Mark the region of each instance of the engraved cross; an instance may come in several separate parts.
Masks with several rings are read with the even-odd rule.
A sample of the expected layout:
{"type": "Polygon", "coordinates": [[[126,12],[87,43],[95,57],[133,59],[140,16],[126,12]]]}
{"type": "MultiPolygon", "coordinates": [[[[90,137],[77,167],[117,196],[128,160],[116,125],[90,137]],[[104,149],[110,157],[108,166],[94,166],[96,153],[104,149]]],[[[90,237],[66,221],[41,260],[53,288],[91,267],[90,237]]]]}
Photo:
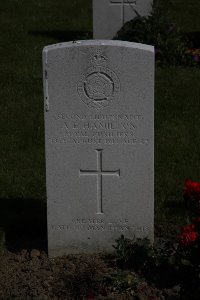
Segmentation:
{"type": "Polygon", "coordinates": [[[107,175],[110,176],[116,176],[120,177],[120,170],[111,171],[105,170],[103,170],[102,165],[102,159],[103,161],[102,154],[103,150],[101,149],[96,149],[97,155],[97,169],[95,170],[79,170],[79,176],[86,175],[86,176],[90,175],[98,177],[97,178],[97,214],[103,214],[102,188],[102,178],[107,175]]]}
{"type": "Polygon", "coordinates": [[[110,4],[113,5],[120,5],[121,7],[121,16],[122,26],[124,25],[125,21],[125,6],[130,6],[132,9],[133,5],[136,6],[137,0],[110,0],[110,4]]]}

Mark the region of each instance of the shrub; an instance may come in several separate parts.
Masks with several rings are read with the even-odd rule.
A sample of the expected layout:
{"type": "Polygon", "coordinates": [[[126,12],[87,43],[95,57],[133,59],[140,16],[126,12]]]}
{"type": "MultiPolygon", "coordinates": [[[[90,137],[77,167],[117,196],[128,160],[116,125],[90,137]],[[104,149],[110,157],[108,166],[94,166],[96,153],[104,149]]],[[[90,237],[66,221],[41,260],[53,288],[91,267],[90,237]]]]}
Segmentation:
{"type": "Polygon", "coordinates": [[[115,246],[116,245],[113,246],[115,249],[117,257],[118,264],[122,266],[129,266],[130,268],[134,268],[137,270],[144,267],[147,263],[150,258],[153,254],[153,249],[149,240],[147,239],[138,239],[134,240],[124,238],[123,234],[119,239],[116,240],[117,245],[115,246]]]}
{"type": "Polygon", "coordinates": [[[153,246],[148,239],[127,239],[122,236],[116,240],[117,244],[114,247],[116,251],[117,260],[121,267],[135,270],[147,280],[150,284],[154,285],[158,288],[167,289],[171,291],[176,287],[176,296],[172,295],[172,298],[168,297],[167,299],[197,300],[200,296],[200,213],[199,209],[200,205],[200,183],[190,180],[186,180],[184,185],[183,194],[184,198],[193,206],[193,210],[191,210],[191,218],[190,223],[180,228],[180,233],[177,237],[177,241],[173,242],[165,240],[157,239],[153,246]]]}
{"type": "Polygon", "coordinates": [[[120,40],[124,40],[134,42],[147,44],[155,46],[156,60],[158,64],[167,65],[182,65],[191,64],[192,60],[190,55],[188,55],[187,50],[187,42],[181,33],[180,29],[178,29],[170,22],[168,14],[168,9],[167,5],[163,6],[161,1],[155,0],[152,9],[151,14],[147,17],[142,17],[136,12],[137,16],[132,20],[126,23],[118,33],[114,39],[120,40]]]}

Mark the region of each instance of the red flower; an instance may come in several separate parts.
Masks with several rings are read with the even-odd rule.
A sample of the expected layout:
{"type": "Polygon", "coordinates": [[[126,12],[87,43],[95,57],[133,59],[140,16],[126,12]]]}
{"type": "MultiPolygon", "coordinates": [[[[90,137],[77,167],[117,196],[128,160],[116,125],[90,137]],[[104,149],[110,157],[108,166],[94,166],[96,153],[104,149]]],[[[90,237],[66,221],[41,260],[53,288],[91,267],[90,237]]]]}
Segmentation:
{"type": "Polygon", "coordinates": [[[185,179],[184,186],[184,195],[197,201],[200,201],[200,183],[198,182],[193,182],[192,180],[188,179],[186,181],[185,179]]]}
{"type": "Polygon", "coordinates": [[[198,233],[195,231],[194,230],[195,226],[194,224],[190,224],[190,225],[185,226],[181,228],[181,233],[178,237],[179,242],[181,246],[186,247],[190,246],[192,244],[196,241],[198,237],[198,233]]]}
{"type": "Polygon", "coordinates": [[[181,227],[181,233],[188,233],[193,232],[195,227],[194,224],[189,224],[191,225],[188,225],[181,227]]]}

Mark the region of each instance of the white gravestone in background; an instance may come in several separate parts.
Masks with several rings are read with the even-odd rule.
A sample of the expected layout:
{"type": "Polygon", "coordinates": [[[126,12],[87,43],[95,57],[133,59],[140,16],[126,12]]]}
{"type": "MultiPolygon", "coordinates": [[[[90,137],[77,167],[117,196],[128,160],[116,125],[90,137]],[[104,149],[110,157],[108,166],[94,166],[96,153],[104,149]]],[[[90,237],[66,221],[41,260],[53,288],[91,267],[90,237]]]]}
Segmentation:
{"type": "Polygon", "coordinates": [[[150,14],[152,4],[152,0],[93,0],[93,39],[112,39],[116,34],[119,29],[128,21],[132,19],[136,16],[135,10],[142,16],[146,16],[150,14]]]}
{"type": "Polygon", "coordinates": [[[48,238],[49,256],[56,256],[69,253],[105,251],[110,251],[115,240],[123,234],[126,237],[148,237],[153,240],[154,201],[153,190],[153,151],[154,139],[153,135],[154,89],[154,48],[146,45],[114,41],[78,41],[49,46],[45,47],[43,53],[44,75],[45,114],[46,173],[48,208],[48,238]]]}

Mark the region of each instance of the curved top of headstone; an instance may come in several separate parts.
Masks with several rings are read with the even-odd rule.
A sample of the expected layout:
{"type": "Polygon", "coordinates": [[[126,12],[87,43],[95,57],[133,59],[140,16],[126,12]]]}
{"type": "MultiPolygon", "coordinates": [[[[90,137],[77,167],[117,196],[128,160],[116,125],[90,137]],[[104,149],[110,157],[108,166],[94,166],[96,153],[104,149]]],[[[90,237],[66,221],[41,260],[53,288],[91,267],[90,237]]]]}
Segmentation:
{"type": "Polygon", "coordinates": [[[145,51],[154,52],[154,47],[149,45],[138,43],[129,42],[125,41],[109,40],[80,40],[76,41],[73,41],[55,44],[44,47],[43,51],[46,52],[52,50],[56,50],[64,48],[76,47],[87,46],[108,46],[123,47],[132,48],[145,51]]]}

